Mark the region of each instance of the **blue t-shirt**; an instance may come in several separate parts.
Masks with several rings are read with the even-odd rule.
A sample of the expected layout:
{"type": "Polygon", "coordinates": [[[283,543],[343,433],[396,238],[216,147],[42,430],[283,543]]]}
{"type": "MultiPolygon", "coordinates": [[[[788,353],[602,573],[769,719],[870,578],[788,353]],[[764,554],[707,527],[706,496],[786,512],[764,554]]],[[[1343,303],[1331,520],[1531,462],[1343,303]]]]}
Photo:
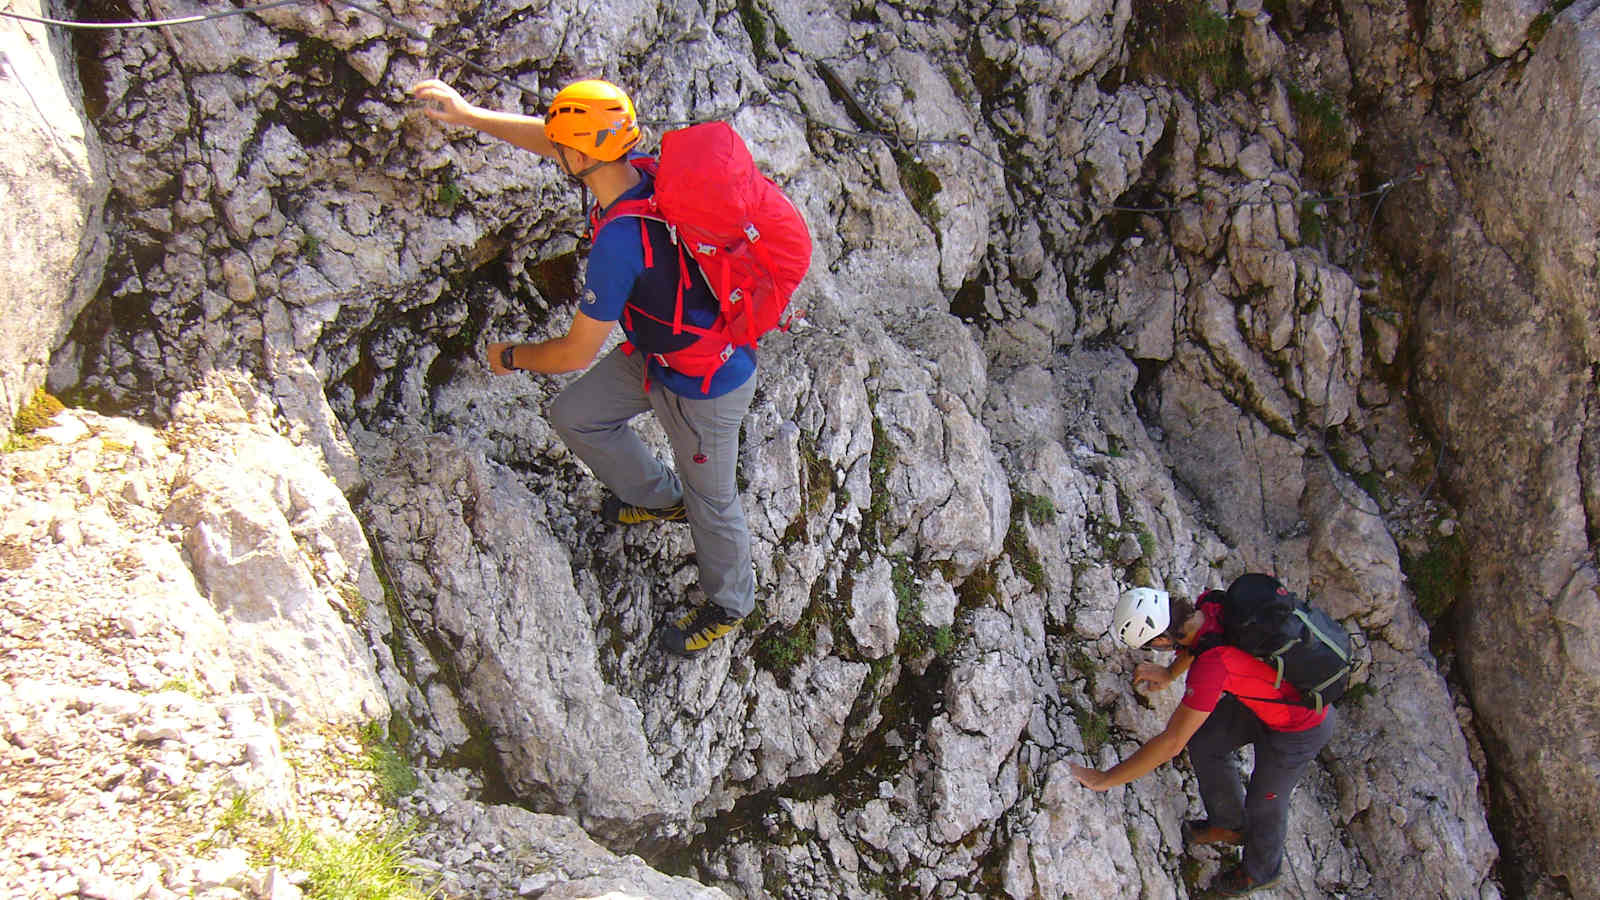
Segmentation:
{"type": "MultiPolygon", "coordinates": [[[[579,307],[583,313],[599,321],[617,321],[623,318],[624,309],[646,267],[639,218],[621,218],[600,229],[588,257],[584,294],[579,307]]],[[[708,390],[701,391],[703,377],[675,371],[662,365],[652,355],[648,362],[650,378],[677,395],[691,398],[708,399],[723,395],[743,385],[752,375],[756,366],[755,356],[749,348],[736,346],[732,355],[713,375],[708,390]]],[[[684,320],[700,327],[709,327],[716,319],[717,309],[686,304],[684,320]]],[[[654,180],[642,172],[640,183],[622,194],[616,202],[628,199],[646,199],[654,195],[654,180]]],[[[653,299],[652,313],[669,320],[674,312],[675,294],[653,299]]],[[[676,254],[655,253],[654,265],[678,266],[676,254]]],[[[633,331],[623,319],[624,333],[634,341],[633,331]]]]}

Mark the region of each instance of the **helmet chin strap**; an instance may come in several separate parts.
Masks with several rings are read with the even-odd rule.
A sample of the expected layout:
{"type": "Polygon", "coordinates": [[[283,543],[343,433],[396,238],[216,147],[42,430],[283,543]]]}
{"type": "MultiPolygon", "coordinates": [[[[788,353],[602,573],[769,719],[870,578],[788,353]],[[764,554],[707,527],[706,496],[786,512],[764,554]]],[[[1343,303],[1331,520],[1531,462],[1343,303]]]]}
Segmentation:
{"type": "Polygon", "coordinates": [[[562,168],[570,177],[580,180],[607,163],[598,159],[594,164],[579,171],[574,172],[567,160],[565,153],[568,148],[560,144],[556,144],[558,159],[562,168]]]}

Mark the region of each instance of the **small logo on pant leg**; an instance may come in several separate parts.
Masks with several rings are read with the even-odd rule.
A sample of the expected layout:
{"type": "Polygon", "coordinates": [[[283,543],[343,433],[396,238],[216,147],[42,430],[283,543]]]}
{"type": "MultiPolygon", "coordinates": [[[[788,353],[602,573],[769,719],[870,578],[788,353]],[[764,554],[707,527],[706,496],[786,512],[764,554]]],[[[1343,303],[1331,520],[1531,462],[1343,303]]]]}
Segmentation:
{"type": "Polygon", "coordinates": [[[693,456],[693,461],[698,464],[703,464],[707,462],[708,458],[704,453],[698,453],[693,456]]]}
{"type": "Polygon", "coordinates": [[[1274,792],[1268,792],[1265,796],[1266,801],[1274,801],[1278,798],[1278,794],[1274,792]]]}

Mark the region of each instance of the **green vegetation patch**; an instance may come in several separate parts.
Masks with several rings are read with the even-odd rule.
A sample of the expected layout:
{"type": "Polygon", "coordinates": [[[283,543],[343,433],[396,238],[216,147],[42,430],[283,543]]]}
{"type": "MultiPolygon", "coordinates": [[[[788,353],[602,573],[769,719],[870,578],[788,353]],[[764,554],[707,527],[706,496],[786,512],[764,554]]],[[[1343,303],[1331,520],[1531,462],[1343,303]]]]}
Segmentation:
{"type": "Polygon", "coordinates": [[[205,695],[203,688],[192,676],[184,675],[168,679],[158,689],[159,693],[169,691],[182,693],[192,697],[200,698],[205,695]]]}
{"type": "Polygon", "coordinates": [[[405,847],[412,835],[396,828],[381,834],[350,837],[323,835],[296,823],[280,829],[273,843],[264,849],[267,856],[291,869],[304,871],[308,876],[303,888],[307,896],[323,900],[425,900],[437,894],[422,887],[421,872],[409,864],[405,847]]]}
{"type": "Polygon", "coordinates": [[[936,196],[942,189],[942,183],[937,174],[915,157],[906,153],[896,153],[896,159],[900,183],[912,206],[930,227],[936,229],[942,218],[935,203],[936,196]]]}
{"type": "Polygon", "coordinates": [[[340,599],[346,609],[357,622],[365,619],[367,611],[367,600],[362,594],[358,586],[349,581],[342,581],[335,587],[340,599]]]}
{"type": "Polygon", "coordinates": [[[1326,225],[1325,208],[1322,203],[1308,199],[1301,202],[1299,221],[1300,240],[1303,245],[1319,245],[1325,233],[1326,225]]]}
{"type": "Polygon", "coordinates": [[[1459,531],[1448,536],[1438,535],[1421,554],[1401,554],[1402,567],[1416,596],[1418,611],[1431,626],[1437,623],[1451,608],[1467,587],[1466,548],[1459,531]]]}
{"type": "Polygon", "coordinates": [[[752,47],[758,57],[767,58],[767,31],[765,18],[751,0],[742,0],[738,4],[738,13],[742,24],[751,41],[752,47]]]}
{"type": "Polygon", "coordinates": [[[801,661],[811,654],[815,647],[815,622],[804,617],[791,628],[763,635],[752,650],[761,667],[785,676],[801,661]]]}
{"type": "Polygon", "coordinates": [[[209,833],[195,845],[202,854],[222,845],[246,847],[257,867],[275,866],[307,873],[307,881],[301,886],[306,896],[318,900],[428,900],[438,893],[423,886],[423,873],[410,864],[406,846],[413,832],[390,826],[380,832],[351,836],[322,833],[296,821],[275,821],[271,814],[255,806],[249,793],[238,792],[216,811],[209,833]]]}
{"type": "Polygon", "coordinates": [[[1012,560],[1013,568],[1027,580],[1037,592],[1043,593],[1048,590],[1048,578],[1043,565],[1027,536],[1025,523],[1031,523],[1036,526],[1053,522],[1057,512],[1050,498],[1014,488],[1010,523],[1003,547],[1012,560]]]}
{"type": "Polygon", "coordinates": [[[833,487],[833,468],[829,461],[822,457],[813,438],[802,434],[799,443],[799,450],[802,468],[801,480],[803,515],[810,516],[822,510],[831,496],[833,487]]]}
{"type": "Polygon", "coordinates": [[[1367,697],[1376,692],[1369,682],[1360,682],[1350,686],[1339,701],[1339,705],[1346,708],[1359,704],[1367,697]]]}
{"type": "Polygon", "coordinates": [[[1243,52],[1243,20],[1221,16],[1204,2],[1164,2],[1155,1],[1134,4],[1135,20],[1130,44],[1135,47],[1131,63],[1135,75],[1165,79],[1193,97],[1205,97],[1208,87],[1222,93],[1245,88],[1251,83],[1243,52]]]}
{"type": "Polygon", "coordinates": [[[28,402],[17,411],[14,419],[12,431],[0,453],[34,449],[44,445],[48,441],[34,433],[51,425],[55,416],[66,408],[62,402],[39,387],[28,402]]]}
{"type": "Polygon", "coordinates": [[[1305,157],[1303,169],[1308,176],[1323,181],[1331,181],[1343,171],[1351,156],[1351,137],[1342,105],[1338,99],[1322,91],[1308,91],[1290,83],[1288,93],[1299,127],[1299,143],[1305,157]]]}
{"type": "Polygon", "coordinates": [[[465,196],[465,190],[455,181],[451,175],[446,174],[444,181],[440,184],[436,196],[436,200],[439,206],[446,215],[451,215],[465,196]]]}
{"type": "Polygon", "coordinates": [[[1069,663],[1075,671],[1084,676],[1092,676],[1099,668],[1098,664],[1079,646],[1075,645],[1071,650],[1068,659],[1069,663]]]}
{"type": "Polygon", "coordinates": [[[1110,740],[1111,724],[1108,716],[1094,708],[1077,708],[1074,717],[1084,741],[1084,752],[1093,755],[1110,740]]]}
{"type": "Polygon", "coordinates": [[[28,403],[19,410],[15,417],[13,429],[15,433],[22,434],[30,433],[50,426],[55,416],[66,408],[62,402],[39,387],[28,403]]]}
{"type": "Polygon", "coordinates": [[[895,459],[895,450],[880,419],[874,417],[872,425],[873,441],[869,461],[870,500],[861,525],[861,533],[864,539],[875,541],[880,539],[880,525],[888,512],[889,494],[887,484],[888,476],[895,459]]]}
{"type": "Polygon", "coordinates": [[[1013,508],[1020,508],[1026,515],[1028,520],[1036,525],[1048,524],[1055,520],[1057,512],[1052,500],[1047,497],[1020,490],[1013,490],[1014,501],[1013,508]]]}
{"type": "Polygon", "coordinates": [[[953,626],[931,626],[923,621],[925,605],[916,589],[915,576],[906,557],[896,557],[892,560],[891,579],[897,602],[897,621],[899,632],[897,651],[903,655],[918,656],[930,651],[937,657],[947,656],[956,648],[957,638],[953,626]]]}
{"type": "Polygon", "coordinates": [[[1535,17],[1530,23],[1527,30],[1527,39],[1529,44],[1536,47],[1545,38],[1553,24],[1555,17],[1572,5],[1573,0],[1556,0],[1549,9],[1535,17]]]}
{"type": "Polygon", "coordinates": [[[418,786],[418,779],[409,761],[390,739],[387,727],[381,722],[374,720],[363,726],[360,736],[366,757],[361,760],[361,767],[376,775],[381,800],[387,805],[394,806],[400,798],[414,791],[418,786]]]}
{"type": "Polygon", "coordinates": [[[975,571],[956,586],[959,607],[965,609],[974,609],[994,605],[998,597],[998,578],[992,564],[975,571]]]}
{"type": "MultiPolygon", "coordinates": [[[[837,633],[834,611],[824,595],[823,579],[819,579],[813,587],[811,603],[793,626],[787,628],[776,622],[768,626],[751,626],[747,619],[747,626],[753,631],[759,628],[764,629],[750,651],[757,666],[773,673],[783,685],[787,686],[792,669],[815,651],[817,628],[824,628],[837,633]]],[[[849,584],[841,584],[839,593],[848,595],[849,584]]]]}

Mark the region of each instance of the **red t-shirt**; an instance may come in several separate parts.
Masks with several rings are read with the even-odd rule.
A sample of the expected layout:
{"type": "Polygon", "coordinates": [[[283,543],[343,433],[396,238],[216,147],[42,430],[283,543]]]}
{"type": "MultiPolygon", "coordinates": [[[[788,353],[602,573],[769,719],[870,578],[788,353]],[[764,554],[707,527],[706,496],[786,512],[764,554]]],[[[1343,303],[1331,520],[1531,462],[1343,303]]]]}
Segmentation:
{"type": "MultiPolygon", "coordinates": [[[[1187,673],[1185,694],[1181,704],[1195,710],[1209,713],[1214,710],[1224,693],[1231,694],[1256,714],[1269,729],[1286,732],[1304,731],[1320,725],[1327,715],[1327,710],[1316,711],[1298,704],[1300,696],[1298,690],[1286,682],[1275,688],[1276,672],[1274,667],[1235,647],[1218,645],[1197,655],[1187,673]],[[1273,700],[1286,700],[1290,703],[1278,703],[1273,700]]],[[[1201,638],[1221,630],[1221,607],[1218,603],[1202,601],[1196,605],[1205,615],[1205,623],[1196,636],[1201,638]]]]}

